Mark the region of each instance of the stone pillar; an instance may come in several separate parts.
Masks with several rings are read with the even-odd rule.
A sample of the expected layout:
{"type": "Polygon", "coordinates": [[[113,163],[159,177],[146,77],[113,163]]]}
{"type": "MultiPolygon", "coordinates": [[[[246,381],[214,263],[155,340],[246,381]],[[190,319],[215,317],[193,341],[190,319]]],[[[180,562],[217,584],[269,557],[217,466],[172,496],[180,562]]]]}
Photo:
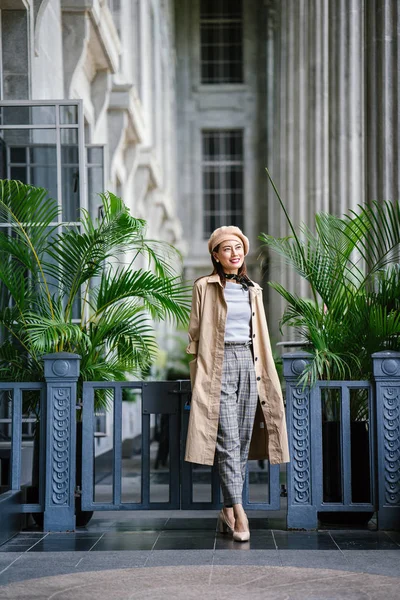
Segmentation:
{"type": "Polygon", "coordinates": [[[365,18],[364,0],[330,0],[329,5],[329,139],[330,143],[329,156],[329,177],[330,199],[329,211],[340,216],[350,208],[354,208],[365,201],[364,144],[364,21],[365,18]]]}
{"type": "Polygon", "coordinates": [[[60,352],[44,356],[44,372],[47,385],[46,394],[45,421],[46,425],[45,442],[46,451],[45,474],[44,531],[64,531],[75,530],[75,471],[76,449],[76,386],[79,375],[80,355],[60,352]]]}
{"type": "Polygon", "coordinates": [[[295,352],[283,354],[283,370],[286,383],[286,407],[290,460],[287,466],[288,503],[287,528],[304,529],[316,529],[318,524],[317,509],[314,501],[311,458],[311,418],[310,391],[309,387],[298,386],[298,379],[309,361],[309,352],[295,352]]]}
{"type": "Polygon", "coordinates": [[[366,14],[366,80],[367,108],[366,117],[367,139],[367,201],[398,201],[400,192],[400,154],[399,150],[400,136],[400,91],[399,80],[400,58],[400,5],[398,0],[370,0],[368,4],[369,9],[366,14]]]}
{"type": "Polygon", "coordinates": [[[378,529],[400,529],[400,352],[385,351],[372,354],[373,372],[376,385],[376,425],[377,437],[376,456],[378,484],[378,529]]]}
{"type": "Polygon", "coordinates": [[[329,207],[329,78],[328,70],[329,42],[328,30],[329,0],[308,0],[308,34],[307,39],[308,47],[307,58],[308,62],[307,109],[307,125],[308,137],[305,149],[307,151],[306,168],[307,191],[305,201],[307,208],[306,219],[308,224],[312,224],[315,213],[328,211],[329,207]]]}
{"type": "MultiPolygon", "coordinates": [[[[329,207],[329,38],[328,34],[329,0],[300,0],[294,3],[289,0],[265,0],[266,8],[267,40],[266,81],[267,164],[294,225],[304,222],[312,228],[316,212],[327,211],[329,207]]],[[[306,281],[301,279],[285,265],[282,259],[270,252],[268,277],[273,280],[278,279],[287,289],[295,290],[306,297],[309,293],[306,281]]],[[[289,234],[288,225],[272,189],[269,185],[267,189],[268,233],[278,237],[283,237],[289,234]]],[[[268,312],[271,323],[277,323],[285,308],[284,300],[271,291],[268,312]]]]}

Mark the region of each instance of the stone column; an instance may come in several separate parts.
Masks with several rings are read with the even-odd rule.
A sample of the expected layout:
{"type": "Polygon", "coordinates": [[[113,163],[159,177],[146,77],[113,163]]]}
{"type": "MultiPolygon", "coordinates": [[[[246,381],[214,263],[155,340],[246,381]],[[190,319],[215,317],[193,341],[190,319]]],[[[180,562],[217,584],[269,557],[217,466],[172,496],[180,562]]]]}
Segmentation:
{"type": "Polygon", "coordinates": [[[370,0],[368,4],[369,9],[366,14],[366,82],[367,106],[366,117],[367,139],[367,201],[395,201],[399,200],[400,184],[400,154],[399,150],[400,136],[400,88],[399,84],[400,54],[400,6],[398,0],[370,0]]]}
{"type": "Polygon", "coordinates": [[[376,459],[377,467],[378,487],[375,493],[378,493],[378,529],[398,529],[400,525],[400,352],[385,351],[372,354],[373,373],[376,384],[376,429],[377,433],[376,448],[376,459]]]}
{"type": "Polygon", "coordinates": [[[46,394],[45,421],[46,425],[45,442],[46,451],[45,472],[44,531],[64,531],[75,530],[75,471],[76,449],[76,386],[79,375],[80,355],[60,352],[44,356],[44,372],[47,385],[46,394]]]}
{"type": "Polygon", "coordinates": [[[296,352],[283,355],[283,370],[286,383],[286,407],[290,460],[287,466],[288,503],[287,528],[304,529],[316,529],[318,524],[317,510],[314,499],[311,457],[312,452],[310,391],[309,387],[302,388],[297,382],[299,377],[306,366],[310,355],[306,352],[296,352]]]}
{"type": "Polygon", "coordinates": [[[329,210],[329,82],[328,67],[329,39],[328,32],[329,0],[310,0],[308,4],[308,34],[307,38],[308,46],[308,76],[307,94],[308,98],[307,107],[307,127],[308,135],[304,153],[307,157],[306,162],[306,171],[307,191],[305,201],[307,206],[306,213],[306,219],[309,224],[313,222],[315,213],[329,210]]]}
{"type": "Polygon", "coordinates": [[[329,164],[330,212],[341,215],[365,201],[364,136],[364,23],[365,16],[364,0],[330,0],[329,5],[329,143],[329,164]]]}
{"type": "MultiPolygon", "coordinates": [[[[267,164],[291,218],[295,225],[304,222],[312,228],[315,213],[329,209],[329,63],[328,59],[329,41],[328,30],[329,0],[300,0],[294,3],[289,0],[266,0],[267,34],[267,83],[266,87],[267,135],[267,164]]],[[[283,261],[271,253],[269,279],[278,280],[288,289],[297,291],[302,295],[308,295],[307,283],[294,274],[293,270],[287,268],[283,261]]],[[[272,189],[268,186],[268,230],[272,235],[283,237],[289,233],[288,225],[272,189]]],[[[284,301],[271,291],[272,305],[269,309],[272,323],[277,322],[284,311],[284,301]]]]}

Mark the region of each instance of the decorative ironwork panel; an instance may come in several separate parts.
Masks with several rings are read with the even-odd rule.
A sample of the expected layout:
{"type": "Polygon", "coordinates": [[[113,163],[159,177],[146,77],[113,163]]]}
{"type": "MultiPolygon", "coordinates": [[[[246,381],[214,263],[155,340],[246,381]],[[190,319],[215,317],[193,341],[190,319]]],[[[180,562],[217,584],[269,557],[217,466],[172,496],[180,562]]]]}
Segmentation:
{"type": "Polygon", "coordinates": [[[44,368],[47,387],[46,418],[46,458],[45,477],[44,530],[51,531],[60,531],[73,530],[75,526],[75,465],[76,443],[76,386],[79,375],[80,356],[69,353],[56,353],[44,356],[44,368]]]}
{"type": "Polygon", "coordinates": [[[400,527],[400,352],[386,351],[372,354],[373,362],[373,371],[376,384],[377,428],[377,451],[379,490],[378,523],[379,529],[396,529],[400,527]]]}
{"type": "Polygon", "coordinates": [[[71,394],[69,388],[53,389],[52,426],[53,435],[52,446],[52,489],[51,502],[56,505],[67,505],[69,500],[70,454],[71,431],[70,430],[71,394]]]}
{"type": "Polygon", "coordinates": [[[292,475],[293,479],[293,502],[299,504],[311,504],[311,460],[310,437],[309,393],[308,387],[304,390],[299,387],[295,387],[292,392],[292,425],[293,429],[292,450],[292,454],[291,458],[293,467],[292,475]]]}
{"type": "Polygon", "coordinates": [[[382,390],[383,400],[382,404],[383,412],[384,442],[384,461],[385,483],[385,504],[396,506],[400,506],[400,387],[389,387],[382,390]]]}

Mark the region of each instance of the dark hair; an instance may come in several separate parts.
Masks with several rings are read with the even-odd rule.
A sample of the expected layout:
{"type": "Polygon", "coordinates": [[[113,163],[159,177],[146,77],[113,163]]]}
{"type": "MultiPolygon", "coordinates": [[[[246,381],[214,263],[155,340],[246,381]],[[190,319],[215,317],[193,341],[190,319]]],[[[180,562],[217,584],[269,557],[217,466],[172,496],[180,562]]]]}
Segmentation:
{"type": "MultiPolygon", "coordinates": [[[[217,262],[211,253],[211,259],[214,269],[212,274],[217,274],[219,275],[222,286],[225,287],[226,281],[223,268],[220,262],[217,262]]],[[[248,278],[247,269],[245,260],[238,270],[238,274],[248,278]]],[[[220,244],[214,248],[212,252],[218,252],[220,244]]]]}

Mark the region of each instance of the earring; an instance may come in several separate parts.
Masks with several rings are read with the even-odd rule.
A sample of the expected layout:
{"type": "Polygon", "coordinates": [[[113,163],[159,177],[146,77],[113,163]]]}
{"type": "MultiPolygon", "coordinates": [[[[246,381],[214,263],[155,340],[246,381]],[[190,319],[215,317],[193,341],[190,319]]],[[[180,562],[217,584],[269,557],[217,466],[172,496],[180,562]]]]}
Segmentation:
{"type": "Polygon", "coordinates": [[[219,259],[216,259],[216,262],[219,263],[219,259]]]}

